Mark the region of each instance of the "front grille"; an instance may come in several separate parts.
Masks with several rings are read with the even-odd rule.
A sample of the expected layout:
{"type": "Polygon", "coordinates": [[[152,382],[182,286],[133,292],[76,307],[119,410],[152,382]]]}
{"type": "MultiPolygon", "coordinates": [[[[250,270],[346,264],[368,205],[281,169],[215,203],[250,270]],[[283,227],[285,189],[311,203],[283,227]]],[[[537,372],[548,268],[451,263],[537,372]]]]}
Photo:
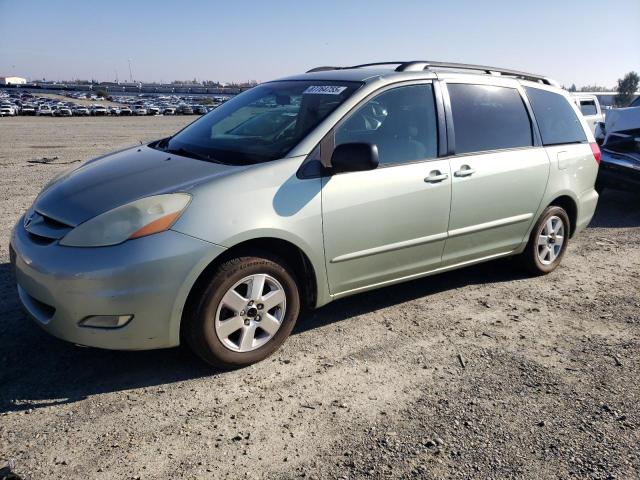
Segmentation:
{"type": "Polygon", "coordinates": [[[30,239],[35,243],[39,245],[48,245],[53,243],[57,239],[41,236],[27,231],[27,233],[30,239]]]}

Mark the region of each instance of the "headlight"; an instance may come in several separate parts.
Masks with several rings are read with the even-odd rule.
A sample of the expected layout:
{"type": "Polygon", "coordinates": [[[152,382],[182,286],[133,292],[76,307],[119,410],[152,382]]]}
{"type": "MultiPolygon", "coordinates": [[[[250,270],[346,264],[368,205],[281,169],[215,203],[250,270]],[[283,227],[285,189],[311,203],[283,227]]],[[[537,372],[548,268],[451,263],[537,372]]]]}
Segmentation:
{"type": "Polygon", "coordinates": [[[167,230],[175,223],[190,202],[191,195],[184,193],[173,193],[146,197],[124,205],[99,215],[79,225],[62,238],[59,245],[81,247],[93,247],[115,245],[127,240],[149,235],[167,230]]]}

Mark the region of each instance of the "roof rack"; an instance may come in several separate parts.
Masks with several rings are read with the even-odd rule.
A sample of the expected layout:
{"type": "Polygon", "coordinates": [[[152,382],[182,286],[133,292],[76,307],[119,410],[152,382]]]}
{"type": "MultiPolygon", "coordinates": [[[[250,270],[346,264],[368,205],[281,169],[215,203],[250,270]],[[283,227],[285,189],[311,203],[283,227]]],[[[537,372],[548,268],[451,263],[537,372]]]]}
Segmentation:
{"type": "Polygon", "coordinates": [[[390,61],[388,62],[379,62],[363,64],[346,67],[318,67],[310,70],[306,73],[321,71],[345,69],[352,69],[376,66],[393,65],[399,65],[395,68],[395,72],[419,71],[442,68],[442,69],[465,70],[473,70],[485,73],[491,75],[503,75],[541,83],[552,86],[560,87],[559,83],[554,80],[544,76],[520,71],[489,66],[448,62],[430,61],[390,61]]]}

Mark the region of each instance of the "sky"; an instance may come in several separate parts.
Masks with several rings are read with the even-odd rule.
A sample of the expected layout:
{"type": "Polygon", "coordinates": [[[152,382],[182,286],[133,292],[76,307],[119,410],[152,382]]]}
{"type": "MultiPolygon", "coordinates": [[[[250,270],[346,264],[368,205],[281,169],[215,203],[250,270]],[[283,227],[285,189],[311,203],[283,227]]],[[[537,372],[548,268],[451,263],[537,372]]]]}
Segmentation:
{"type": "Polygon", "coordinates": [[[412,60],[434,60],[482,64],[543,74],[565,84],[615,86],[617,79],[632,70],[640,71],[640,0],[443,0],[324,0],[320,1],[250,0],[220,2],[213,0],[110,0],[106,1],[66,0],[0,0],[0,75],[14,75],[34,79],[61,80],[66,79],[129,80],[129,59],[134,81],[213,80],[224,82],[255,80],[264,81],[301,72],[318,65],[349,65],[377,61],[412,60]]]}

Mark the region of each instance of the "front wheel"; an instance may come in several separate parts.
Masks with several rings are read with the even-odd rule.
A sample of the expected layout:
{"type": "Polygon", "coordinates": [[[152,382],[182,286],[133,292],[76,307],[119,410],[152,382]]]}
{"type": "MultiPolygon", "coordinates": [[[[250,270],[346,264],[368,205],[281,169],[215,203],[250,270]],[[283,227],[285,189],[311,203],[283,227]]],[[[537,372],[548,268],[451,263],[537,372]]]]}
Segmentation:
{"type": "Polygon", "coordinates": [[[216,367],[226,369],[243,367],[265,359],[278,349],[294,328],[300,309],[300,298],[294,275],[284,262],[267,256],[244,256],[229,260],[218,266],[191,313],[185,320],[184,336],[193,351],[208,363],[216,367]]]}
{"type": "Polygon", "coordinates": [[[532,231],[527,245],[524,251],[520,256],[521,263],[529,272],[535,275],[541,275],[549,273],[556,269],[565,253],[568,243],[570,232],[570,223],[569,218],[565,210],[558,206],[550,206],[545,209],[536,223],[532,231]]]}

